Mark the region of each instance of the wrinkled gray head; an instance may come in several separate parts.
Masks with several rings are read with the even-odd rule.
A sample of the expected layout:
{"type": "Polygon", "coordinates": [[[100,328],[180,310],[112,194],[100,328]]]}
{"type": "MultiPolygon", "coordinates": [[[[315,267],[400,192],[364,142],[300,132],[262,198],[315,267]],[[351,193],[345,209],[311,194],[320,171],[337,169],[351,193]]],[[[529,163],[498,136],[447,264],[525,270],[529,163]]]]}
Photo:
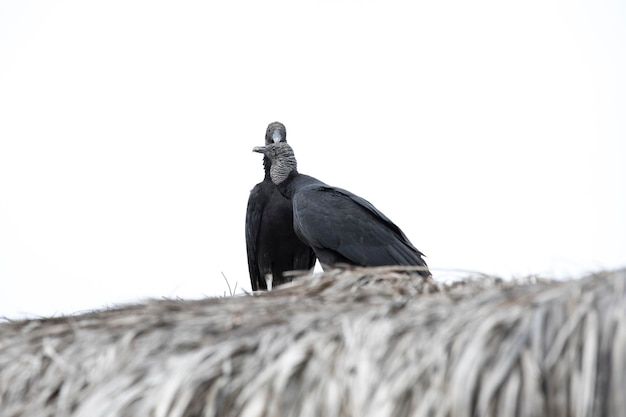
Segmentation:
{"type": "Polygon", "coordinates": [[[265,144],[269,145],[273,143],[286,142],[286,129],[284,125],[277,121],[269,124],[266,130],[265,140],[265,144]]]}
{"type": "Polygon", "coordinates": [[[271,161],[270,176],[273,183],[277,185],[281,183],[293,172],[297,172],[297,164],[294,153],[290,145],[285,142],[278,142],[263,146],[253,148],[254,153],[255,152],[261,153],[271,161]]]}

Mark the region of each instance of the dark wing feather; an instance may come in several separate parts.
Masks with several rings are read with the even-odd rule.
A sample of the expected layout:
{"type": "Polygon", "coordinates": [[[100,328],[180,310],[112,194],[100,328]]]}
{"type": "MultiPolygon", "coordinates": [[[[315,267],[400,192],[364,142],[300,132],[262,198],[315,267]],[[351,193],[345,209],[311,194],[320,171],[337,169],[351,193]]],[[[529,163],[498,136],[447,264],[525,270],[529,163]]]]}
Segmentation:
{"type": "Polygon", "coordinates": [[[303,187],[294,197],[294,224],[304,240],[314,247],[335,252],[352,263],[365,266],[392,265],[425,265],[422,255],[411,243],[400,229],[393,222],[366,200],[343,189],[325,186],[303,187]]]}
{"type": "Polygon", "coordinates": [[[268,199],[267,194],[262,192],[262,183],[258,183],[252,190],[249,197],[247,207],[245,226],[246,245],[249,273],[251,282],[252,290],[256,292],[259,288],[259,284],[264,277],[261,276],[258,265],[258,260],[257,245],[263,211],[268,199]]]}

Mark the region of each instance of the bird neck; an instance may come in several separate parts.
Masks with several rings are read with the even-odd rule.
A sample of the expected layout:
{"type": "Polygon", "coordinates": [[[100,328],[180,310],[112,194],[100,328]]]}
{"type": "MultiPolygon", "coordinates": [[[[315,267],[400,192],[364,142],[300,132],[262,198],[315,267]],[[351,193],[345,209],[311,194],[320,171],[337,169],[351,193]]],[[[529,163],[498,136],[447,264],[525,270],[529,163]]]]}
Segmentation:
{"type": "Polygon", "coordinates": [[[297,165],[295,159],[286,159],[272,162],[270,168],[270,177],[273,183],[278,186],[286,180],[292,173],[297,174],[297,165]]]}
{"type": "Polygon", "coordinates": [[[271,179],[270,177],[271,161],[267,156],[264,156],[263,159],[263,164],[265,172],[265,178],[267,179],[271,179]]]}

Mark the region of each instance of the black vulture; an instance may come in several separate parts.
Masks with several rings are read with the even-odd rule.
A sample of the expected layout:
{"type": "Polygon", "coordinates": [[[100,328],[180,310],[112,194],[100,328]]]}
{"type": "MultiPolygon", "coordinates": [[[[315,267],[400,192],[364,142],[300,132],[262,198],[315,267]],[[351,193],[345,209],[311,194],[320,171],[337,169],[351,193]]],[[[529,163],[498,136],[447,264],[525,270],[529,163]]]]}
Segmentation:
{"type": "MultiPolygon", "coordinates": [[[[253,188],[250,194],[247,207],[245,230],[249,272],[252,287],[253,291],[268,289],[267,281],[271,279],[273,286],[292,280],[283,276],[284,271],[313,269],[316,259],[313,250],[302,242],[296,235],[293,229],[293,220],[292,205],[289,200],[282,196],[270,179],[270,173],[271,161],[265,157],[263,161],[265,172],[265,179],[253,188]]],[[[269,124],[266,131],[265,140],[266,145],[286,142],[286,128],[281,122],[274,122],[269,124]]]]}
{"type": "Polygon", "coordinates": [[[292,148],[286,143],[274,143],[261,147],[255,147],[253,151],[261,153],[271,161],[270,178],[284,196],[291,200],[293,207],[294,230],[301,240],[312,247],[325,270],[339,263],[362,266],[402,265],[423,267],[419,272],[423,277],[431,276],[421,252],[414,247],[398,226],[366,200],[346,190],[328,185],[312,177],[298,173],[296,160],[292,148]]]}

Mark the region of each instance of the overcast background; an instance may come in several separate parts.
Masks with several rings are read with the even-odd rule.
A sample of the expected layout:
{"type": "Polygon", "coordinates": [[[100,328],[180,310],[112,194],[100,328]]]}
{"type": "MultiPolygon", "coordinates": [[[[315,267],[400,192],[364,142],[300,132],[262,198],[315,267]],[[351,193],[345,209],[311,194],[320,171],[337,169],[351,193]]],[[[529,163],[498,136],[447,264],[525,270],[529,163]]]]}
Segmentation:
{"type": "Polygon", "coordinates": [[[263,178],[261,156],[250,151],[262,143],[267,123],[282,120],[303,172],[366,197],[400,226],[427,258],[436,278],[448,278],[451,269],[480,271],[509,278],[532,274],[564,278],[626,264],[626,4],[622,1],[386,1],[122,1],[0,0],[0,316],[15,317],[66,314],[154,297],[198,298],[229,293],[223,275],[239,289],[249,289],[244,236],[245,207],[250,189],[263,178]]]}

